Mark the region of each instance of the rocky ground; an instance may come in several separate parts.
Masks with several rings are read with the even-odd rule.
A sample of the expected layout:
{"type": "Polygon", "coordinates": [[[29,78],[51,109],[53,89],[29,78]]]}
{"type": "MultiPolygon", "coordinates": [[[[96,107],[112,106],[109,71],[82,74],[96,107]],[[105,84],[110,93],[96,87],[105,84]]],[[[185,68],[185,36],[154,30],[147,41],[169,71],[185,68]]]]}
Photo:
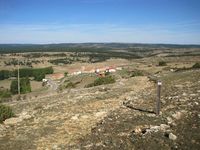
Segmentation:
{"type": "Polygon", "coordinates": [[[160,79],[163,83],[162,89],[161,106],[161,113],[158,117],[154,113],[156,93],[156,85],[146,77],[134,77],[126,79],[120,79],[114,84],[96,87],[70,90],[51,96],[43,98],[37,98],[33,100],[26,100],[19,102],[9,102],[8,105],[12,106],[17,115],[15,118],[7,119],[4,123],[0,125],[0,149],[4,150],[7,149],[11,150],[22,149],[113,149],[198,149],[200,146],[200,107],[200,70],[190,70],[192,71],[174,72],[160,75],[160,79]]]}
{"type": "Polygon", "coordinates": [[[129,95],[129,97],[124,100],[124,105],[112,112],[100,122],[98,123],[96,127],[92,129],[90,134],[84,137],[79,139],[79,144],[67,147],[69,149],[159,149],[193,149],[195,150],[200,148],[200,106],[199,108],[200,101],[200,71],[189,71],[187,72],[173,73],[160,77],[163,82],[162,99],[162,111],[160,116],[156,116],[152,111],[154,104],[154,97],[155,91],[151,88],[147,88],[136,95],[134,93],[129,95]]]}

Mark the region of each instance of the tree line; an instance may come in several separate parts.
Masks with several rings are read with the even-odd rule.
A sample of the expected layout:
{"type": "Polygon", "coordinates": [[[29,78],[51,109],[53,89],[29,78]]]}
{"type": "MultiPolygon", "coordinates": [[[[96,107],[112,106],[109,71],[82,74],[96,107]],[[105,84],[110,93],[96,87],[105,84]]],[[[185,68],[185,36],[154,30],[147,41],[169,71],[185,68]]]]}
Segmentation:
{"type": "MultiPolygon", "coordinates": [[[[51,67],[48,67],[44,68],[23,68],[19,69],[20,74],[20,78],[27,77],[34,77],[34,80],[39,81],[41,81],[44,77],[45,79],[45,75],[48,74],[52,74],[53,72],[53,68],[51,67]]],[[[18,70],[11,71],[7,70],[1,70],[0,73],[0,80],[9,79],[7,78],[13,77],[17,77],[18,73],[18,70]]]]}

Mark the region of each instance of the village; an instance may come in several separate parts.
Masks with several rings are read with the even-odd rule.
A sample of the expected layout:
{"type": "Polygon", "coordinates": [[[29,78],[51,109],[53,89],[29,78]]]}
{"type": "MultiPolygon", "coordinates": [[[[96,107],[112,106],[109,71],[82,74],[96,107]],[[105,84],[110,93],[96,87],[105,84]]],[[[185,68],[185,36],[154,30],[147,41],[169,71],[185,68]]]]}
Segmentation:
{"type": "MultiPolygon", "coordinates": [[[[77,68],[77,71],[71,70],[73,71],[69,70],[67,73],[67,75],[71,76],[83,74],[89,74],[93,73],[97,75],[99,77],[104,77],[106,73],[113,73],[117,71],[118,70],[122,70],[122,67],[109,67],[95,68],[95,67],[92,69],[88,68],[90,69],[85,69],[84,65],[79,71],[77,68]]],[[[47,77],[50,78],[52,80],[56,80],[61,79],[66,75],[63,73],[54,73],[56,74],[52,74],[47,77]]],[[[45,82],[46,80],[47,79],[42,80],[45,82]]]]}

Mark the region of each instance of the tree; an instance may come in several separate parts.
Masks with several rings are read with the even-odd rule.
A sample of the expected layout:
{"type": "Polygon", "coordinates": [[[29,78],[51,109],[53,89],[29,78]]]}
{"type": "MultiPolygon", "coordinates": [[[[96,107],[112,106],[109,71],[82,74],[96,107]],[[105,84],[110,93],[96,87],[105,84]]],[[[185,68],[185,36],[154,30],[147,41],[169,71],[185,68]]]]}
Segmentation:
{"type": "MultiPolygon", "coordinates": [[[[30,92],[31,92],[31,88],[30,81],[28,77],[20,79],[20,92],[23,94],[30,92]]],[[[12,94],[17,94],[18,92],[18,81],[17,80],[13,80],[11,83],[10,90],[12,94]]]]}
{"type": "Polygon", "coordinates": [[[17,80],[13,80],[11,83],[10,90],[12,94],[17,94],[18,92],[18,81],[17,80]]]}
{"type": "Polygon", "coordinates": [[[11,72],[7,70],[1,70],[0,73],[0,80],[8,79],[11,75],[11,72]]]}
{"type": "Polygon", "coordinates": [[[30,81],[28,77],[20,79],[20,90],[22,94],[24,94],[30,92],[31,92],[31,88],[30,81]]]}
{"type": "Polygon", "coordinates": [[[34,72],[34,73],[33,77],[34,75],[34,80],[39,81],[43,81],[41,80],[45,78],[45,73],[43,71],[39,72],[41,71],[34,72]]]}

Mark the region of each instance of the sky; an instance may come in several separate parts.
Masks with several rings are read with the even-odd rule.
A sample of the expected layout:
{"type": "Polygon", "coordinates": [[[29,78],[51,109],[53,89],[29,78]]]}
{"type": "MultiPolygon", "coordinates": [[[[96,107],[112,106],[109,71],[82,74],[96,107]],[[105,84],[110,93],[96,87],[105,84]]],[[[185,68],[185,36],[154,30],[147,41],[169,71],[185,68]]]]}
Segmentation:
{"type": "Polygon", "coordinates": [[[31,44],[58,43],[64,43],[107,42],[136,43],[153,43],[176,44],[200,44],[200,0],[0,0],[0,44],[6,44],[12,43],[31,44]]]}

